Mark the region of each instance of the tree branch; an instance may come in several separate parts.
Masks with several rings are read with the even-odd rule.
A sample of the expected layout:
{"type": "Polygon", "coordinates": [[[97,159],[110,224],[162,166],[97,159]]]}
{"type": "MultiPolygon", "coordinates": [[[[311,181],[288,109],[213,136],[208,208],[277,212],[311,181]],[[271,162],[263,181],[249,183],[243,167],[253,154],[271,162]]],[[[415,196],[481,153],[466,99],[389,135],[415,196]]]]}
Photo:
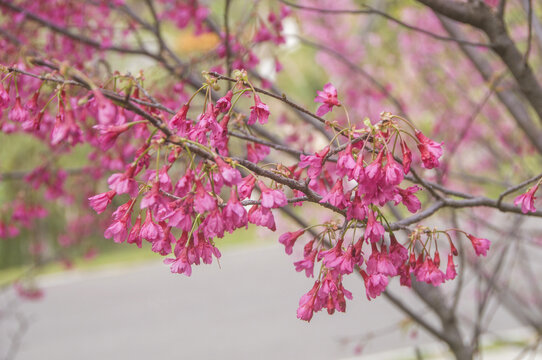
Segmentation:
{"type": "Polygon", "coordinates": [[[399,25],[409,30],[417,32],[431,37],[438,40],[456,42],[466,45],[478,47],[491,47],[491,44],[477,43],[464,40],[460,40],[453,38],[440,35],[415,26],[406,23],[380,10],[370,7],[366,5],[362,5],[363,9],[328,9],[306,6],[298,5],[285,0],[277,0],[280,2],[291,7],[306,11],[311,11],[321,13],[327,15],[347,15],[370,14],[378,15],[399,25]]]}

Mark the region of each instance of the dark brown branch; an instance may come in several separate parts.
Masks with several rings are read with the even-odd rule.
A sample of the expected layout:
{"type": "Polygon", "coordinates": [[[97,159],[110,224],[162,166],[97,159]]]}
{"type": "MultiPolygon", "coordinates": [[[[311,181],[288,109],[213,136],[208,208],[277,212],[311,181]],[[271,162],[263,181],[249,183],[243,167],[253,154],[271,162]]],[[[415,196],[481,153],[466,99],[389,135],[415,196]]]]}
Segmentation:
{"type": "Polygon", "coordinates": [[[527,44],[527,48],[524,55],[524,62],[525,66],[528,66],[528,61],[531,50],[532,45],[533,25],[532,26],[533,20],[533,11],[532,0],[528,0],[527,20],[528,32],[527,44]]]}
{"type": "Polygon", "coordinates": [[[366,5],[362,5],[363,9],[325,9],[321,8],[298,5],[285,0],[277,0],[284,4],[294,8],[306,11],[311,11],[321,13],[327,15],[348,15],[371,14],[378,15],[399,25],[409,30],[417,32],[431,37],[438,40],[445,41],[457,42],[465,45],[479,47],[491,47],[491,44],[477,43],[464,40],[460,40],[450,37],[443,36],[418,27],[406,23],[382,11],[370,7],[366,5]]]}
{"type": "Polygon", "coordinates": [[[498,5],[497,14],[499,18],[503,19],[504,17],[506,7],[507,3],[507,0],[500,0],[498,5]]]}
{"type": "Polygon", "coordinates": [[[480,28],[485,20],[488,14],[491,14],[491,10],[483,1],[469,2],[468,3],[451,0],[417,0],[418,2],[427,6],[436,12],[456,21],[471,25],[480,28]]]}
{"type": "MultiPolygon", "coordinates": [[[[498,98],[512,116],[517,124],[523,131],[534,147],[542,154],[542,133],[532,119],[521,100],[512,90],[504,88],[495,93],[498,98]]],[[[486,82],[490,82],[494,77],[494,73],[490,64],[480,52],[468,47],[461,46],[460,48],[472,63],[486,82]]],[[[459,38],[464,38],[465,36],[459,28],[451,21],[439,15],[439,19],[443,26],[450,35],[459,38]]]]}
{"type": "Polygon", "coordinates": [[[473,3],[463,3],[455,1],[443,0],[417,0],[422,4],[426,5],[438,14],[463,23],[472,25],[477,28],[485,32],[493,46],[491,48],[501,59],[515,79],[519,88],[537,114],[540,121],[542,122],[542,87],[535,76],[530,66],[524,62],[524,56],[518,49],[515,43],[508,33],[504,20],[499,18],[484,2],[480,1],[473,3]]]}
{"type": "Polygon", "coordinates": [[[226,52],[226,74],[230,77],[232,72],[231,63],[231,57],[230,34],[230,28],[229,24],[230,10],[231,0],[225,0],[224,19],[225,33],[225,37],[224,41],[226,52]]]}

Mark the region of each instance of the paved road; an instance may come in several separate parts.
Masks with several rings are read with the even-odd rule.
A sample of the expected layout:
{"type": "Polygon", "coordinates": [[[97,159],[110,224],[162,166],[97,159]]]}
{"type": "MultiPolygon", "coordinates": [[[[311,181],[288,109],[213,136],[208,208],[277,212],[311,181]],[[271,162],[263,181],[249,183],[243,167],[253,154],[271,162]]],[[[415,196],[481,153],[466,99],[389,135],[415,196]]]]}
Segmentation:
{"type": "MultiPolygon", "coordinates": [[[[46,278],[43,282],[47,296],[41,301],[23,305],[22,310],[32,321],[23,339],[16,359],[94,360],[119,359],[141,360],[158,359],[338,359],[352,356],[356,341],[368,332],[391,327],[395,330],[387,337],[374,339],[364,348],[364,353],[400,348],[415,342],[427,342],[428,338],[421,335],[415,340],[400,332],[395,325],[405,317],[382,298],[368,303],[360,281],[352,276],[344,285],[354,293],[354,300],[347,304],[347,313],[330,316],[325,313],[316,313],[310,324],[295,319],[298,298],[312,286],[312,282],[293,269],[292,258],[285,255],[281,246],[226,251],[223,255],[220,268],[216,265],[195,267],[191,278],[169,273],[168,267],[159,263],[147,264],[128,269],[97,271],[83,275],[75,273],[46,278]]],[[[507,327],[512,323],[504,313],[496,318],[497,327],[507,327]]],[[[409,296],[405,291],[400,296],[409,296]]]]}

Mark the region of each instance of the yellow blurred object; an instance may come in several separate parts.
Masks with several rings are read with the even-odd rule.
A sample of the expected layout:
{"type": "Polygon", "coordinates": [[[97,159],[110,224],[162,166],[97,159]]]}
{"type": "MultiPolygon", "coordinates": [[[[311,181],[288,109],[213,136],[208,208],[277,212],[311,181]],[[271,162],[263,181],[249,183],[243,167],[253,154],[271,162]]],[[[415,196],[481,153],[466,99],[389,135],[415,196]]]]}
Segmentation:
{"type": "Polygon", "coordinates": [[[209,51],[215,48],[219,44],[220,40],[219,36],[214,33],[204,33],[199,35],[195,35],[192,33],[187,32],[181,34],[176,41],[176,48],[179,52],[186,53],[191,53],[204,52],[209,51]]]}

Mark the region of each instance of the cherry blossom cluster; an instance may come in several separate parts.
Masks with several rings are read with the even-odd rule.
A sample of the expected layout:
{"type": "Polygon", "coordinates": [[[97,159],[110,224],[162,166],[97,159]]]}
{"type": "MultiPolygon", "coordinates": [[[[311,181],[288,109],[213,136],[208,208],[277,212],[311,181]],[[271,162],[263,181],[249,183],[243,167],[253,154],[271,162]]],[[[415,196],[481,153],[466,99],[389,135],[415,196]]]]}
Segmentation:
{"type": "MultiPolygon", "coordinates": [[[[379,121],[374,123],[367,119],[361,123],[325,121],[335,134],[329,144],[315,153],[302,153],[297,163],[287,167],[279,163],[264,168],[258,164],[270,154],[270,148],[257,140],[246,143],[246,157],[236,156],[230,146],[231,130],[250,132],[253,124],[266,125],[271,112],[248,79],[247,72],[235,70],[233,88],[217,99],[214,95],[219,88],[218,78],[209,74],[203,86],[168,120],[153,107],[137,105],[129,111],[106,98],[102,89],[74,92],[61,85],[48,90],[43,103],[37,106],[44,83],[32,84],[39,87],[25,105],[18,94],[22,76],[10,70],[4,78],[8,83],[8,90],[2,87],[2,106],[9,108],[9,121],[57,148],[88,142],[105,153],[114,148],[121,150],[117,159],[101,159],[106,169],[113,172],[108,178],[108,191],[89,197],[90,206],[99,214],[105,212],[112,203],[116,204],[104,234],[117,243],[126,242],[141,247],[144,240],[150,243],[152,251],[164,256],[172,272],[191,275],[193,265],[208,264],[221,256],[214,240],[251,224],[276,230],[274,209],[289,205],[317,204],[343,218],[343,226],[336,220],[315,226],[325,228],[304,246],[303,259],[295,262],[296,269],[313,278],[315,263],[320,263],[319,275],[312,290],[301,299],[297,317],[310,321],[313,312],[326,308],[328,312],[343,311],[352,294],[342,286],[342,277],[357,271],[364,280],[368,299],[375,298],[383,292],[392,277],[400,276],[402,285],[410,286],[411,276],[436,286],[455,277],[455,267],[450,254],[446,274],[439,270],[440,261],[435,232],[428,235],[426,229],[412,232],[407,249],[396,240],[383,209],[386,204],[403,205],[411,214],[420,211],[421,203],[416,194],[420,189],[418,185],[404,186],[405,175],[410,172],[413,159],[412,146],[417,148],[417,157],[425,169],[437,168],[442,154],[442,145],[428,138],[408,120],[390,113],[382,113],[379,121]],[[236,106],[247,98],[253,102],[246,117],[236,106]],[[193,102],[197,93],[204,94],[204,104],[195,106],[193,102]],[[87,117],[95,119],[95,124],[76,121],[87,117]],[[10,91],[16,93],[15,102],[11,101],[10,91]],[[427,241],[420,240],[422,233],[427,235],[427,241]],[[364,234],[355,239],[356,230],[364,234]]],[[[50,198],[61,197],[65,173],[52,174],[42,166],[25,177],[35,189],[45,185],[50,198]]],[[[341,106],[335,86],[327,84],[314,100],[320,104],[315,116],[322,116],[341,106]]],[[[148,100],[134,85],[139,80],[118,74],[115,78],[120,89],[132,89],[130,93],[120,92],[120,96],[129,95],[132,100],[148,100]]],[[[295,243],[308,229],[281,235],[279,240],[290,255],[295,243]]],[[[490,242],[468,235],[478,255],[485,255],[490,242]]],[[[73,243],[73,237],[60,236],[61,247],[73,243]]],[[[451,254],[457,253],[450,239],[451,254]]],[[[103,175],[96,170],[96,179],[103,175]]]]}
{"type": "MultiPolygon", "coordinates": [[[[29,134],[48,146],[52,155],[22,178],[35,190],[43,190],[44,199],[68,204],[83,200],[98,214],[106,238],[140,247],[147,241],[152,251],[161,255],[172,272],[190,276],[195,265],[208,264],[221,257],[216,240],[251,224],[275,231],[277,211],[289,205],[304,206],[329,213],[333,219],[280,235],[279,240],[289,255],[302,237],[310,237],[303,246],[302,257],[294,262],[295,269],[316,280],[312,289],[300,299],[298,318],[309,321],[314,313],[325,308],[329,313],[344,312],[352,295],[343,285],[344,277],[356,272],[364,282],[368,300],[379,296],[395,276],[403,286],[410,286],[412,279],[437,286],[456,277],[456,250],[449,233],[464,233],[459,229],[442,230],[394,225],[387,217],[385,206],[394,206],[398,212],[417,214],[423,206],[418,197],[424,181],[412,182],[417,164],[429,171],[442,165],[443,144],[430,139],[407,118],[387,112],[361,120],[358,110],[351,118],[344,104],[350,104],[351,90],[339,101],[337,89],[328,82],[313,100],[320,105],[313,113],[294,103],[295,107],[331,133],[325,144],[315,150],[291,135],[283,145],[258,135],[257,128],[286,120],[267,106],[270,93],[257,87],[250,73],[259,62],[254,45],[285,43],[283,22],[291,13],[284,5],[257,20],[248,39],[213,29],[208,20],[209,9],[197,1],[162,1],[155,18],[174,23],[177,29],[193,28],[196,34],[214,30],[222,41],[212,52],[226,62],[205,73],[203,86],[191,93],[181,84],[167,84],[148,93],[145,76],[114,72],[102,78],[90,75],[85,55],[97,62],[108,50],[121,52],[131,50],[129,42],[113,43],[110,39],[120,31],[125,39],[137,32],[137,16],[121,27],[111,26],[110,17],[119,10],[127,11],[123,1],[98,1],[73,10],[65,3],[20,1],[19,5],[28,11],[7,21],[22,24],[15,34],[16,38],[39,34],[39,23],[50,21],[54,26],[81,29],[78,33],[47,32],[49,58],[61,58],[63,62],[32,58],[26,63],[11,61],[1,68],[0,89],[0,129],[4,134],[21,133],[29,134]],[[82,145],[87,146],[89,163],[77,172],[95,181],[89,186],[78,182],[67,184],[70,172],[57,163],[57,158],[82,145]],[[292,164],[271,154],[272,149],[297,154],[292,164]],[[447,267],[442,271],[438,247],[449,249],[447,267]],[[408,238],[400,242],[393,231],[407,230],[408,238]],[[34,16],[35,22],[23,22],[25,16],[34,16]],[[236,68],[227,77],[217,75],[236,68]],[[75,196],[70,187],[80,190],[75,196]],[[92,22],[86,11],[97,19],[92,22]]],[[[15,223],[27,228],[46,211],[29,201],[1,209],[0,238],[15,237],[19,231],[15,223]]],[[[75,245],[95,228],[95,218],[82,215],[68,221],[67,230],[56,241],[62,249],[75,245]]],[[[540,181],[514,202],[525,212],[535,211],[534,196],[540,181]]],[[[490,241],[465,233],[478,256],[487,254],[490,241]]],[[[380,98],[390,89],[386,86],[368,97],[380,98]]],[[[90,245],[84,255],[92,257],[96,250],[90,245]]],[[[284,95],[274,99],[293,105],[284,95]]],[[[144,50],[131,51],[149,57],[144,50]]],[[[270,84],[260,78],[262,88],[270,84]]],[[[158,60],[166,63],[171,54],[158,60]]],[[[41,253],[39,245],[30,251],[41,253]]],[[[162,49],[154,58],[168,52],[162,49]]],[[[276,60],[276,72],[282,67],[276,60]]],[[[6,52],[13,55],[15,47],[6,52]]]]}
{"type": "MultiPolygon", "coordinates": [[[[82,3],[77,6],[70,0],[36,2],[21,0],[0,4],[0,10],[4,16],[3,29],[10,33],[9,37],[0,36],[0,45],[3,49],[0,85],[0,131],[5,134],[29,134],[49,148],[48,153],[44,153],[40,164],[26,174],[22,180],[37,192],[20,192],[16,201],[25,203],[30,207],[40,205],[39,195],[49,202],[46,208],[58,206],[67,212],[66,220],[55,216],[54,221],[64,222],[70,229],[49,243],[46,234],[31,237],[28,253],[43,256],[55,252],[65,266],[72,266],[68,248],[83,248],[85,257],[93,256],[97,249],[87,243],[104,220],[85,213],[87,196],[96,192],[97,181],[114,172],[124,172],[135,158],[141,155],[143,161],[159,147],[152,138],[146,119],[112,102],[101,93],[103,89],[111,90],[137,101],[160,101],[162,108],[140,106],[144,111],[165,121],[168,113],[162,110],[167,106],[176,108],[179,101],[187,101],[190,95],[186,90],[184,81],[164,81],[152,100],[140,93],[144,79],[143,75],[109,73],[105,80],[98,80],[108,65],[108,54],[113,53],[155,58],[151,51],[134,46],[134,40],[150,30],[147,15],[155,16],[154,21],[170,24],[185,34],[187,29],[197,36],[203,33],[216,33],[220,41],[215,48],[210,49],[212,58],[228,60],[232,68],[254,69],[258,65],[260,56],[268,54],[273,48],[265,48],[266,43],[281,44],[285,42],[282,23],[290,14],[289,8],[282,6],[270,9],[267,16],[246,23],[249,36],[239,37],[231,31],[226,42],[226,33],[215,28],[209,20],[210,10],[207,5],[197,0],[183,1],[158,1],[148,15],[149,3],[126,4],[123,0],[102,0],[82,3]],[[89,148],[88,163],[77,169],[65,169],[59,162],[77,147],[89,148]],[[88,92],[63,80],[72,77],[83,79],[92,91],[88,92]],[[34,57],[42,55],[51,61],[39,64],[28,61],[27,55],[34,57]],[[8,70],[8,65],[16,68],[23,73],[8,70]],[[77,218],[69,209],[77,208],[77,218]],[[62,250],[59,255],[57,244],[62,250]]],[[[19,238],[21,230],[17,219],[11,219],[12,211],[6,203],[1,213],[0,238],[19,238]]],[[[246,143],[248,161],[255,162],[269,154],[269,149],[260,143],[246,143]]],[[[220,60],[208,65],[212,70],[222,72],[227,69],[220,60]]],[[[212,139],[210,145],[218,145],[216,152],[223,155],[224,148],[215,141],[220,141],[219,136],[212,139]]],[[[268,211],[260,210],[250,218],[258,218],[259,214],[273,220],[268,211]]],[[[233,204],[223,211],[238,211],[241,223],[245,217],[233,204]]],[[[258,98],[255,105],[259,117],[265,109],[258,98]]],[[[275,59],[276,71],[280,71],[282,65],[275,59]]],[[[202,186],[209,186],[208,180],[202,179],[202,186]]],[[[225,99],[215,106],[226,106],[225,99]]],[[[267,80],[261,78],[262,84],[270,85],[267,80]]],[[[227,127],[228,115],[222,125],[227,127]]],[[[265,121],[255,117],[250,121],[265,121]]],[[[47,222],[40,216],[41,222],[47,222]]]]}

